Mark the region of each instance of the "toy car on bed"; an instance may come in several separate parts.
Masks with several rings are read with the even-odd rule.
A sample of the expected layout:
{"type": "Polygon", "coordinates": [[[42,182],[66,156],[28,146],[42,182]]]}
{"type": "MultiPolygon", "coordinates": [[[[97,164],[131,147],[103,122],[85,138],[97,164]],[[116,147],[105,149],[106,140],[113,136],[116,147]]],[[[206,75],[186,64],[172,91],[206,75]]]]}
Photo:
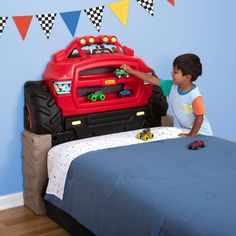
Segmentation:
{"type": "Polygon", "coordinates": [[[127,64],[146,73],[153,73],[153,70],[146,65],[139,57],[135,56],[133,50],[120,44],[115,36],[99,35],[101,36],[87,36],[75,38],[66,48],[54,54],[51,61],[48,64],[44,73],[42,81],[29,81],[25,83],[24,92],[25,96],[24,117],[24,125],[26,129],[37,134],[52,134],[52,142],[56,144],[76,139],[126,130],[131,130],[161,125],[161,116],[166,115],[168,104],[159,87],[154,87],[131,75],[128,79],[117,79],[112,73],[123,64],[127,64]],[[93,103],[88,100],[88,95],[95,91],[100,91],[105,95],[106,99],[100,103],[93,103]],[[132,96],[127,96],[122,99],[122,104],[120,98],[116,95],[123,90],[128,90],[132,91],[132,96]]]}
{"type": "Polygon", "coordinates": [[[152,133],[149,127],[148,129],[145,129],[141,132],[136,135],[137,140],[138,139],[142,139],[143,141],[147,141],[149,139],[153,139],[154,137],[153,131],[152,133]]]}
{"type": "Polygon", "coordinates": [[[199,150],[197,149],[201,148],[205,147],[205,142],[202,140],[197,140],[189,144],[188,148],[191,150],[199,150]]]}

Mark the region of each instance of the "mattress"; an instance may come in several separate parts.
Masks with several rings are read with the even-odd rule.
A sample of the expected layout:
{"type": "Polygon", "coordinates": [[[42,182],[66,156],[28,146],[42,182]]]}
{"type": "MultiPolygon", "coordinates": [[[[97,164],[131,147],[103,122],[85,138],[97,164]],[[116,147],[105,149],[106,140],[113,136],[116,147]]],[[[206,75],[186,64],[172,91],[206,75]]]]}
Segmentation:
{"type": "MultiPolygon", "coordinates": [[[[49,180],[47,188],[46,193],[54,195],[60,199],[63,199],[64,190],[67,173],[71,163],[78,156],[88,152],[110,148],[130,145],[134,144],[143,143],[144,141],[136,138],[136,134],[142,131],[142,129],[136,130],[105,135],[83,139],[78,140],[65,143],[56,146],[51,149],[48,153],[48,174],[49,180]]],[[[150,130],[154,133],[154,138],[144,142],[150,142],[167,139],[178,138],[178,134],[182,132],[186,132],[189,130],[184,130],[180,128],[172,127],[155,127],[150,130]]]]}
{"type": "Polygon", "coordinates": [[[236,143],[210,136],[199,135],[193,138],[176,138],[165,140],[158,140],[151,142],[143,142],[139,144],[134,144],[87,152],[75,158],[70,165],[66,180],[64,195],[62,200],[51,194],[46,194],[45,199],[64,211],[98,236],[128,236],[132,235],[139,236],[220,236],[224,235],[234,236],[236,231],[235,221],[236,217],[236,143]],[[199,139],[207,145],[197,150],[188,150],[189,143],[199,139]]]}

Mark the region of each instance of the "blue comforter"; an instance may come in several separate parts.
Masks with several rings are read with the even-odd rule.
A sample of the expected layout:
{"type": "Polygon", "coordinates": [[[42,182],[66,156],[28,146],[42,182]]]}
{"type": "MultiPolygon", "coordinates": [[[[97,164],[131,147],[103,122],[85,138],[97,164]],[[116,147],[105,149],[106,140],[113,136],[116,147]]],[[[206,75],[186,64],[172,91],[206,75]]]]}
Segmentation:
{"type": "Polygon", "coordinates": [[[196,138],[182,138],[128,146],[92,152],[81,155],[72,162],[67,177],[63,201],[51,195],[45,195],[47,200],[68,213],[98,236],[198,236],[219,236],[236,236],[236,144],[216,137],[200,136],[196,138]],[[197,150],[188,150],[187,145],[198,138],[205,141],[207,147],[197,150]]]}

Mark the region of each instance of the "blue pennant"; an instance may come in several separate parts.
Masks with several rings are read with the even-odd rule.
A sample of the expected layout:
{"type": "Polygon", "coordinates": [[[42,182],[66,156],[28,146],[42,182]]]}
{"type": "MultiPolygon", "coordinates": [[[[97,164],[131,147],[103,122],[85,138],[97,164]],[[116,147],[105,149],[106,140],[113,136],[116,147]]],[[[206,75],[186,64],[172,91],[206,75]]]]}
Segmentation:
{"type": "Polygon", "coordinates": [[[74,37],[77,26],[80,16],[81,11],[71,11],[73,12],[68,12],[60,13],[61,16],[68,28],[73,37],[74,37]]]}

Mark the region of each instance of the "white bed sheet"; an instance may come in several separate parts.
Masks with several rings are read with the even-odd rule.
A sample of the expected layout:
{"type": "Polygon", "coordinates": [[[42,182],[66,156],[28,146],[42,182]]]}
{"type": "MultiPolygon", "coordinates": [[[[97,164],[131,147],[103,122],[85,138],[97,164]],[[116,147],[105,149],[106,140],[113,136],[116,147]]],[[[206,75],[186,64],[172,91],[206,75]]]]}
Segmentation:
{"type": "MultiPolygon", "coordinates": [[[[64,188],[67,174],[69,168],[72,161],[77,157],[87,152],[115,147],[124,146],[140,143],[142,143],[145,141],[136,138],[136,134],[144,129],[139,129],[141,130],[136,130],[116,133],[112,134],[98,136],[69,142],[58,145],[50,149],[48,153],[48,174],[49,180],[47,188],[46,193],[56,195],[59,199],[63,199],[64,188]]],[[[179,133],[188,131],[180,128],[172,127],[156,127],[150,129],[154,134],[154,138],[146,141],[145,142],[151,142],[159,140],[169,139],[174,138],[178,138],[179,133]]]]}

